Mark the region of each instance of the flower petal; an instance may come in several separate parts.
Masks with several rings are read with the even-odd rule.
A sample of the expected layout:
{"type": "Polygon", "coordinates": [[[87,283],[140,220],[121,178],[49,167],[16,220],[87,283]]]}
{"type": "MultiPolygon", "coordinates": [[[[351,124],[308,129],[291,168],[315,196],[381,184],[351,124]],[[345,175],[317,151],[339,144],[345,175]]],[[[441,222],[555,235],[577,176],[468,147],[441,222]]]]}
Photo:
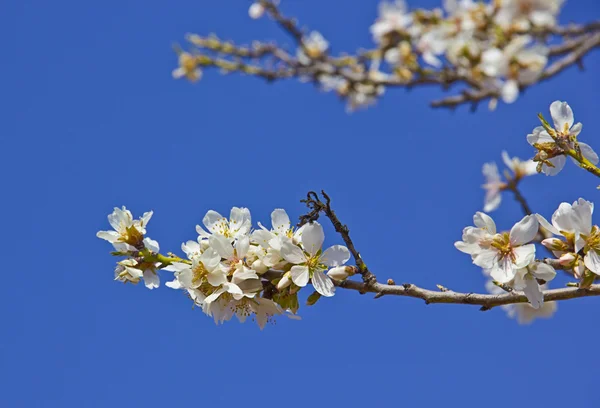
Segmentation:
{"type": "Polygon", "coordinates": [[[149,238],[144,238],[143,241],[145,248],[146,248],[153,252],[157,253],[160,251],[158,242],[149,238]]]}
{"type": "Polygon", "coordinates": [[[300,287],[306,286],[309,280],[309,268],[306,266],[300,266],[296,265],[291,268],[290,272],[293,283],[300,287]]]}
{"type": "Polygon", "coordinates": [[[284,209],[276,209],[271,213],[271,218],[273,229],[278,233],[284,234],[289,230],[291,225],[289,217],[284,209]]]}
{"type": "Polygon", "coordinates": [[[488,215],[482,212],[476,212],[473,218],[474,224],[479,228],[485,229],[488,233],[492,235],[496,234],[496,227],[495,223],[492,218],[488,215]]]}
{"type": "Polygon", "coordinates": [[[587,159],[594,164],[598,164],[599,160],[598,154],[591,148],[588,144],[579,142],[579,145],[583,156],[587,159]]]}
{"type": "Polygon", "coordinates": [[[525,288],[522,290],[527,297],[531,305],[534,309],[538,309],[543,306],[544,300],[543,293],[539,285],[535,279],[531,277],[526,277],[525,282],[525,288]]]}
{"type": "Polygon", "coordinates": [[[513,226],[510,232],[510,241],[513,246],[517,246],[529,243],[534,239],[538,232],[539,226],[537,219],[534,215],[526,215],[523,219],[513,226]]]}
{"type": "Polygon", "coordinates": [[[314,272],[311,282],[314,288],[317,292],[326,297],[330,297],[334,295],[335,288],[331,278],[325,275],[322,270],[318,270],[314,272]]]}
{"type": "Polygon", "coordinates": [[[533,262],[535,258],[535,253],[536,251],[535,244],[529,244],[514,248],[513,251],[515,258],[514,265],[515,263],[516,268],[523,268],[527,266],[533,262]]]}
{"type": "Polygon", "coordinates": [[[306,225],[302,234],[302,243],[305,251],[311,255],[315,255],[321,249],[324,239],[324,234],[322,226],[316,221],[306,225]]]}
{"type": "Polygon", "coordinates": [[[548,282],[554,279],[556,275],[555,269],[551,266],[547,264],[539,262],[537,262],[530,266],[530,272],[535,278],[543,280],[548,282]]]}
{"type": "Polygon", "coordinates": [[[557,100],[552,103],[550,107],[550,111],[554,124],[555,129],[561,132],[563,132],[570,129],[574,122],[574,116],[573,112],[571,108],[566,102],[562,102],[557,100]]]}
{"type": "Polygon", "coordinates": [[[144,283],[147,288],[150,289],[158,288],[160,283],[159,277],[155,272],[150,269],[146,269],[143,273],[144,283]]]}
{"type": "Polygon", "coordinates": [[[497,261],[498,253],[495,249],[484,249],[478,253],[473,256],[473,263],[483,268],[492,268],[496,265],[497,261]]]}
{"type": "Polygon", "coordinates": [[[99,231],[96,235],[98,238],[103,239],[107,241],[112,243],[117,242],[120,236],[116,231],[99,231]]]}
{"type": "Polygon", "coordinates": [[[350,253],[346,246],[339,245],[334,245],[326,250],[321,256],[320,260],[324,264],[329,267],[333,267],[340,266],[346,263],[350,258],[350,253]]]}
{"type": "Polygon", "coordinates": [[[498,262],[493,265],[490,271],[490,276],[495,280],[501,283],[507,283],[514,279],[517,269],[508,257],[505,257],[498,262]]]}
{"type": "Polygon", "coordinates": [[[552,176],[556,175],[563,169],[566,162],[566,158],[564,155],[560,155],[553,158],[550,158],[548,161],[553,164],[554,167],[551,167],[545,164],[543,164],[542,168],[542,172],[548,176],[552,176]]]}
{"type": "Polygon", "coordinates": [[[584,258],[584,263],[587,268],[592,272],[597,275],[600,275],[600,255],[596,250],[592,249],[590,249],[584,258]]]}
{"type": "Polygon", "coordinates": [[[300,264],[306,262],[306,257],[303,251],[298,246],[294,244],[290,241],[283,241],[280,252],[281,256],[288,262],[295,264],[300,264]]]}
{"type": "Polygon", "coordinates": [[[536,218],[541,226],[542,227],[550,232],[555,235],[562,235],[559,231],[542,216],[539,214],[534,214],[536,218]]]}
{"type": "Polygon", "coordinates": [[[225,259],[232,259],[234,256],[234,249],[229,239],[221,235],[212,235],[209,239],[209,243],[212,248],[216,251],[218,255],[225,259]]]}

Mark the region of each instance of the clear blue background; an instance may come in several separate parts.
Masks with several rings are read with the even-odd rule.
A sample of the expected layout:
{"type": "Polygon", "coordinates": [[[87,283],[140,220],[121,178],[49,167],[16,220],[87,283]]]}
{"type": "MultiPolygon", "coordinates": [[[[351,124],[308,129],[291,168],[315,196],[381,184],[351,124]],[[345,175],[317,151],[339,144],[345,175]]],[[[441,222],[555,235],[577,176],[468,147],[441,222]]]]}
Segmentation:
{"type": "MultiPolygon", "coordinates": [[[[524,158],[533,154],[524,137],[537,123],[536,114],[556,99],[568,100],[584,127],[581,139],[599,148],[600,52],[585,58],[586,73],[571,68],[558,78],[528,91],[514,104],[472,114],[464,107],[455,112],[428,108],[428,101],[442,94],[435,88],[391,91],[373,109],[348,116],[335,96],[294,81],[268,86],[258,79],[208,72],[197,85],[170,78],[177,60],[170,46],[187,32],[216,33],[241,43],[264,38],[292,44],[268,19],[253,21],[247,17],[248,1],[101,1],[2,1],[0,12],[1,63],[0,68],[0,160],[3,266],[3,283],[0,290],[0,407],[14,407],[251,406],[448,406],[452,407],[559,406],[598,407],[598,354],[592,349],[600,335],[598,298],[562,302],[555,317],[522,327],[499,310],[482,313],[472,306],[424,305],[420,300],[389,297],[378,299],[340,290],[335,298],[301,310],[302,322],[282,320],[260,332],[255,325],[233,322],[217,327],[180,293],[164,287],[154,291],[114,282],[110,245],[94,237],[97,230],[108,229],[106,216],[114,206],[127,205],[137,215],[148,209],[156,211],[148,232],[167,251],[196,236],[194,228],[209,208],[226,214],[233,205],[250,207],[255,220],[268,221],[272,208],[285,207],[294,218],[305,211],[300,201],[308,189],[325,189],[333,198],[339,217],[348,224],[367,264],[381,278],[433,287],[437,282],[459,291],[483,291],[484,277],[453,245],[476,210],[482,209],[481,163],[499,159],[502,149],[524,158]]],[[[286,0],[282,10],[323,33],[337,52],[371,44],[368,28],[376,16],[376,1],[286,0]]],[[[523,190],[535,210],[549,216],[559,203],[583,197],[598,201],[597,180],[570,164],[556,179],[537,176],[523,182],[523,190]]],[[[587,22],[599,17],[600,5],[596,0],[568,1],[560,21],[587,22]]],[[[508,196],[494,215],[500,228],[507,228],[522,217],[518,205],[508,196]]],[[[413,6],[433,7],[438,0],[412,1],[413,6]]],[[[329,233],[326,244],[341,242],[329,233]]]]}

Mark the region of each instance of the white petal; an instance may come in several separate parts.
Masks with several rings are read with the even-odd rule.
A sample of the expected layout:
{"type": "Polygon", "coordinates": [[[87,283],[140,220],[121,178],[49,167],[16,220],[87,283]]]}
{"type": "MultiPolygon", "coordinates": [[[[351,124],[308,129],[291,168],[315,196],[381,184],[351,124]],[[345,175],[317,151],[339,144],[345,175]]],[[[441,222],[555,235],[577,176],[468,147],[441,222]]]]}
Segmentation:
{"type": "Polygon", "coordinates": [[[539,214],[534,214],[539,223],[542,227],[550,232],[555,235],[562,235],[556,228],[547,221],[544,217],[539,214]]]}
{"type": "Polygon", "coordinates": [[[247,208],[243,208],[233,207],[230,213],[230,222],[232,230],[237,230],[247,224],[251,219],[249,210],[247,208]]]}
{"type": "Polygon", "coordinates": [[[275,209],[271,215],[271,219],[274,230],[279,233],[284,233],[289,230],[291,225],[289,217],[284,209],[275,209]]]}
{"type": "Polygon", "coordinates": [[[241,259],[245,257],[248,251],[249,247],[249,237],[247,236],[242,236],[236,241],[235,246],[237,257],[241,259]]]}
{"type": "Polygon", "coordinates": [[[534,215],[526,215],[523,219],[513,226],[510,232],[510,241],[513,246],[521,245],[526,244],[530,242],[534,239],[538,232],[539,226],[537,219],[534,215]]]}
{"type": "Polygon", "coordinates": [[[566,158],[564,155],[560,155],[553,158],[550,158],[548,161],[553,164],[554,167],[551,167],[545,164],[542,167],[542,172],[548,176],[552,176],[556,175],[563,169],[566,162],[566,158]]]}
{"type": "Polygon", "coordinates": [[[209,284],[215,287],[217,287],[223,284],[227,283],[227,279],[226,274],[222,271],[220,270],[216,270],[212,272],[207,274],[207,280],[209,284]]]}
{"type": "Polygon", "coordinates": [[[166,286],[173,289],[181,289],[182,287],[181,283],[176,279],[172,281],[170,281],[165,283],[165,287],[166,286]]]}
{"type": "Polygon", "coordinates": [[[211,234],[204,230],[200,225],[196,225],[196,230],[198,234],[201,238],[208,238],[212,235],[211,234]]]}
{"type": "Polygon", "coordinates": [[[146,248],[153,252],[157,253],[160,251],[158,242],[149,238],[144,238],[143,242],[145,247],[146,248]]]}
{"type": "Polygon", "coordinates": [[[106,240],[112,243],[117,242],[120,236],[116,231],[99,231],[96,235],[98,238],[106,240]]]}
{"type": "Polygon", "coordinates": [[[533,129],[532,133],[527,135],[527,139],[528,143],[532,145],[536,143],[554,143],[554,140],[552,138],[542,126],[539,126],[533,129]]]}
{"type": "Polygon", "coordinates": [[[207,248],[202,254],[199,259],[199,260],[209,272],[212,272],[219,264],[221,260],[221,256],[212,248],[207,248]]]}
{"type": "Polygon", "coordinates": [[[573,125],[570,130],[570,134],[573,136],[577,136],[581,133],[583,124],[580,122],[573,125]]]}
{"type": "Polygon", "coordinates": [[[492,194],[486,194],[484,203],[484,207],[483,210],[487,212],[491,212],[495,210],[500,206],[502,199],[502,197],[500,191],[496,191],[492,194]]]}
{"type": "Polygon", "coordinates": [[[333,267],[340,266],[344,264],[349,260],[351,256],[349,250],[345,246],[339,245],[334,245],[326,250],[321,256],[320,261],[329,267],[333,267]]]}
{"type": "Polygon", "coordinates": [[[572,217],[573,224],[575,231],[585,235],[590,235],[592,228],[592,223],[593,203],[590,202],[581,198],[571,205],[572,213],[572,217]]]}
{"type": "Polygon", "coordinates": [[[579,142],[579,145],[583,156],[587,159],[594,164],[598,164],[599,160],[598,154],[591,148],[588,144],[579,142]]]}
{"type": "Polygon", "coordinates": [[[334,295],[335,288],[331,279],[327,276],[320,269],[314,272],[311,282],[315,290],[323,296],[330,297],[334,295]]]}
{"type": "Polygon", "coordinates": [[[182,243],[181,248],[188,258],[190,258],[195,254],[200,252],[201,250],[199,243],[195,241],[189,240],[188,242],[182,243]]]}
{"type": "Polygon", "coordinates": [[[554,126],[557,130],[562,131],[570,129],[574,122],[574,117],[573,112],[570,106],[565,102],[555,101],[551,104],[550,109],[551,115],[554,122],[554,126]]]}
{"type": "Polygon", "coordinates": [[[490,271],[490,276],[495,280],[501,283],[507,283],[514,279],[517,269],[508,257],[504,257],[506,258],[501,259],[498,263],[494,264],[490,271]]]}
{"type": "Polygon", "coordinates": [[[220,288],[218,289],[210,295],[204,299],[204,303],[210,304],[211,303],[215,301],[221,294],[225,292],[225,290],[224,288],[220,288]]]}
{"type": "Polygon", "coordinates": [[[554,279],[556,275],[555,269],[551,266],[547,264],[538,262],[534,264],[530,267],[530,272],[535,278],[543,280],[548,282],[554,279]]]}
{"type": "Polygon", "coordinates": [[[483,268],[493,268],[496,264],[498,253],[495,249],[485,249],[478,253],[473,257],[473,263],[483,268]]]}
{"type": "Polygon", "coordinates": [[[234,249],[229,240],[223,236],[219,235],[212,235],[209,240],[210,247],[212,247],[222,258],[227,259],[233,259],[234,255],[234,249]]]}
{"type": "Polygon", "coordinates": [[[454,243],[455,248],[464,253],[471,255],[473,255],[481,251],[481,247],[478,244],[474,243],[469,243],[461,241],[458,241],[454,243]]]}
{"type": "Polygon", "coordinates": [[[213,210],[209,210],[203,219],[204,224],[208,229],[212,233],[219,233],[218,229],[215,227],[219,224],[226,222],[225,218],[217,212],[213,210]]]}
{"type": "Polygon", "coordinates": [[[535,244],[528,244],[512,249],[515,256],[515,265],[517,269],[523,268],[527,266],[533,262],[535,258],[535,250],[536,252],[535,244]]]}
{"type": "Polygon", "coordinates": [[[519,88],[517,80],[507,80],[502,87],[501,91],[501,95],[504,102],[508,104],[515,102],[518,98],[519,94],[519,88]]]}
{"type": "Polygon", "coordinates": [[[600,254],[596,251],[594,249],[590,249],[584,258],[584,263],[586,267],[596,275],[600,275],[600,254]]]}
{"type": "Polygon", "coordinates": [[[159,286],[160,281],[158,275],[150,269],[146,269],[143,273],[144,282],[146,287],[150,289],[158,288],[159,286]]]}
{"type": "Polygon", "coordinates": [[[179,272],[183,270],[191,268],[190,267],[190,265],[182,263],[176,262],[172,264],[161,269],[163,270],[173,272],[179,272]]]}
{"type": "Polygon", "coordinates": [[[308,282],[309,278],[309,268],[305,266],[300,266],[296,265],[291,268],[290,272],[292,280],[297,286],[302,287],[306,286],[308,282]]]}
{"type": "Polygon", "coordinates": [[[543,293],[539,285],[535,279],[531,278],[524,279],[526,285],[523,291],[527,297],[531,305],[534,309],[538,309],[542,306],[544,301],[543,298],[543,293]]]}
{"type": "Polygon", "coordinates": [[[515,166],[513,161],[507,152],[508,151],[502,151],[501,154],[502,159],[505,164],[510,170],[514,172],[515,170],[515,166]]]}
{"type": "Polygon", "coordinates": [[[252,234],[252,241],[257,244],[263,247],[268,249],[270,246],[269,241],[276,237],[274,234],[269,231],[261,229],[257,230],[255,230],[252,234]]]}
{"type": "Polygon", "coordinates": [[[322,227],[319,223],[315,221],[307,225],[304,229],[301,240],[305,251],[311,255],[315,255],[319,250],[321,250],[324,239],[324,232],[322,227]]]}
{"type": "Polygon", "coordinates": [[[306,258],[303,251],[296,245],[295,245],[290,241],[284,241],[281,247],[280,253],[283,258],[288,262],[295,264],[300,264],[306,262],[306,258]]]}
{"type": "Polygon", "coordinates": [[[484,213],[480,212],[476,212],[473,218],[474,224],[479,228],[485,229],[488,233],[492,235],[496,234],[496,227],[495,223],[492,218],[488,215],[484,213]]]}

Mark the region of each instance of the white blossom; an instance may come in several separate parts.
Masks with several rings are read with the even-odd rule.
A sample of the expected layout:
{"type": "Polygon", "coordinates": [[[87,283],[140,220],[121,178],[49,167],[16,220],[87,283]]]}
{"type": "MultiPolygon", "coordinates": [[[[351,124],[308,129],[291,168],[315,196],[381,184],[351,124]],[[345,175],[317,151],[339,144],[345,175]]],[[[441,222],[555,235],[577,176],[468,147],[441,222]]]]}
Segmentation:
{"type": "Polygon", "coordinates": [[[405,1],[401,0],[397,0],[393,3],[385,1],[381,2],[379,6],[379,16],[375,23],[371,26],[370,30],[374,40],[377,43],[381,43],[386,36],[392,33],[406,30],[413,20],[412,16],[408,11],[405,1]]]}
{"type": "Polygon", "coordinates": [[[134,220],[131,212],[124,206],[121,209],[117,208],[108,216],[108,220],[114,231],[99,231],[96,236],[113,244],[116,251],[135,251],[139,245],[143,243],[144,236],[146,233],[146,226],[153,215],[152,211],[144,213],[142,217],[138,220],[134,220]]]}
{"type": "Polygon", "coordinates": [[[481,212],[478,212],[474,214],[473,221],[476,227],[470,226],[463,229],[462,241],[458,241],[454,244],[457,249],[474,257],[485,249],[489,248],[496,233],[496,225],[492,218],[486,214],[481,212]]]}
{"type": "MultiPolygon", "coordinates": [[[[582,129],[582,124],[578,123],[574,124],[574,115],[572,109],[566,102],[554,101],[550,106],[551,115],[554,123],[554,131],[556,135],[568,148],[573,149],[575,146],[573,141],[580,133],[582,129]]],[[[556,175],[561,171],[565,164],[566,158],[561,148],[543,126],[538,126],[527,137],[527,141],[533,146],[539,145],[542,150],[551,152],[556,150],[552,157],[547,158],[552,165],[552,167],[545,163],[542,166],[542,172],[550,176],[556,175]]],[[[599,162],[599,158],[595,151],[588,145],[582,142],[578,142],[582,155],[595,165],[599,162]]]]}
{"type": "Polygon", "coordinates": [[[305,226],[301,237],[302,249],[298,246],[289,241],[284,242],[281,249],[281,253],[285,260],[294,265],[290,271],[292,282],[300,287],[305,287],[310,279],[313,286],[317,292],[324,296],[329,297],[334,295],[334,286],[332,280],[323,272],[329,268],[341,266],[349,260],[350,254],[348,250],[345,246],[335,245],[322,252],[322,246],[324,239],[324,234],[322,226],[318,222],[314,222],[305,226]]]}
{"type": "Polygon", "coordinates": [[[327,51],[329,47],[329,43],[322,35],[322,34],[316,31],[312,31],[308,37],[303,38],[302,43],[303,46],[299,48],[297,52],[297,56],[298,60],[301,64],[306,65],[310,64],[312,60],[320,58],[327,51]]]}
{"type": "Polygon", "coordinates": [[[209,232],[205,231],[201,226],[197,225],[196,229],[201,238],[207,238],[211,237],[211,234],[222,236],[231,239],[236,239],[249,234],[251,227],[251,218],[250,211],[246,208],[233,207],[231,211],[229,220],[217,212],[212,210],[208,211],[203,219],[203,223],[209,232]]]}
{"type": "Polygon", "coordinates": [[[505,29],[513,28],[525,30],[529,29],[531,25],[536,26],[547,27],[555,25],[557,16],[564,0],[502,0],[498,2],[500,6],[499,10],[495,15],[495,22],[505,29]]]}
{"type": "Polygon", "coordinates": [[[504,164],[510,169],[513,174],[514,178],[519,179],[523,177],[537,174],[536,168],[537,164],[532,160],[527,160],[523,161],[517,157],[511,157],[505,150],[501,153],[504,164]]]}
{"type": "Polygon", "coordinates": [[[510,233],[495,234],[492,239],[491,243],[486,242],[486,246],[474,254],[473,259],[473,263],[483,268],[490,270],[490,274],[493,279],[501,283],[508,283],[514,278],[518,270],[527,266],[535,259],[535,244],[529,243],[536,237],[538,230],[538,222],[534,215],[528,215],[512,227],[510,233]]]}

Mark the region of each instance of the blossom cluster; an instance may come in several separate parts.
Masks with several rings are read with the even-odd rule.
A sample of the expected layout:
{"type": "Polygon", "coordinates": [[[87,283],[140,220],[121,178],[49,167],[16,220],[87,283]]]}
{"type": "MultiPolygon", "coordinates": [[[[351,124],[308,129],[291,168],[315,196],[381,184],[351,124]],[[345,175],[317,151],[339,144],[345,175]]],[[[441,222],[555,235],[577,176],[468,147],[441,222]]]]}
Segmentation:
{"type": "MultiPolygon", "coordinates": [[[[504,102],[511,103],[518,98],[520,84],[535,82],[539,77],[549,60],[549,50],[543,38],[531,34],[537,30],[546,30],[555,26],[563,0],[497,0],[486,3],[472,0],[445,0],[442,7],[431,10],[416,9],[411,11],[404,0],[382,1],[379,6],[379,16],[370,28],[373,40],[377,45],[379,51],[371,56],[368,73],[374,83],[350,83],[347,77],[336,72],[327,72],[327,66],[323,66],[318,80],[325,90],[335,90],[348,99],[350,109],[370,105],[383,91],[386,80],[410,83],[416,75],[425,73],[429,68],[438,69],[451,67],[456,79],[474,81],[497,90],[504,102]]],[[[318,64],[329,49],[329,44],[320,33],[314,31],[302,39],[297,55],[301,65],[318,64]]],[[[262,2],[258,1],[250,6],[249,15],[255,19],[260,18],[265,11],[262,2]]]]}
{"type": "Polygon", "coordinates": [[[136,283],[143,279],[147,288],[152,289],[159,286],[158,270],[173,272],[174,279],[166,283],[167,287],[184,291],[194,303],[219,324],[230,319],[235,315],[241,322],[251,316],[261,328],[279,314],[294,318],[298,309],[297,292],[310,282],[319,296],[332,297],[335,290],[334,280],[341,281],[354,274],[354,268],[345,265],[351,254],[345,246],[335,245],[323,250],[324,234],[323,227],[316,221],[297,228],[293,227],[287,214],[283,209],[276,209],[271,213],[272,228],[268,229],[259,223],[257,229],[252,228],[250,211],[246,208],[233,207],[228,219],[215,211],[208,211],[203,219],[204,226],[197,226],[198,239],[183,243],[181,247],[187,259],[161,255],[158,243],[146,237],[146,226],[152,214],[147,212],[140,220],[134,220],[130,210],[115,208],[108,218],[114,231],[99,231],[97,236],[112,243],[116,251],[115,255],[128,256],[125,260],[118,262],[115,271],[115,280],[136,283]]]}
{"type": "Polygon", "coordinates": [[[592,223],[593,204],[581,198],[572,204],[562,203],[553,215],[551,223],[539,214],[528,215],[518,222],[507,232],[497,232],[496,225],[490,216],[482,212],[477,212],[473,219],[474,226],[466,227],[463,231],[462,240],[455,243],[457,249],[470,255],[474,264],[482,268],[484,275],[491,278],[486,287],[493,293],[500,293],[504,289],[523,291],[531,304],[527,307],[508,307],[512,314],[522,312],[527,314],[527,318],[520,316],[524,321],[529,321],[537,315],[530,309],[540,309],[541,315],[546,315],[550,309],[555,310],[555,306],[544,307],[543,289],[548,288],[546,284],[555,278],[556,274],[553,264],[559,265],[561,269],[569,273],[579,280],[578,286],[582,288],[589,287],[595,279],[600,278],[600,228],[592,223]],[[536,260],[536,241],[545,247],[556,257],[556,263],[536,260]],[[539,239],[541,229],[559,237],[539,239]]]}

